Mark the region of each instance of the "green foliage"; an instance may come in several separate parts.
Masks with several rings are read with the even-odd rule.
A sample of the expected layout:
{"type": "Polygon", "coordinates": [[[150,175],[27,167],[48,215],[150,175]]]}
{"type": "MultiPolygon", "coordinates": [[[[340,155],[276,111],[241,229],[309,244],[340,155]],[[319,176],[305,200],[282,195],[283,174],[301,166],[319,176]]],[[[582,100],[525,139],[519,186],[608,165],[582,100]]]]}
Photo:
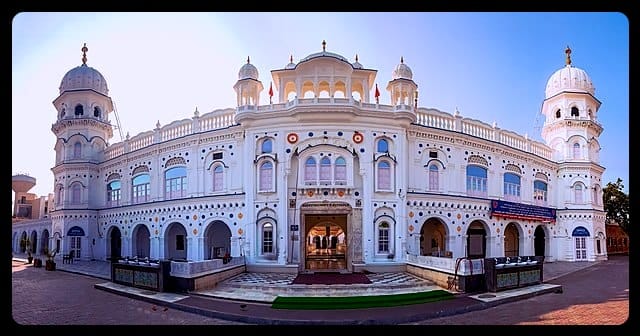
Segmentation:
{"type": "Polygon", "coordinates": [[[629,234],[629,195],[624,193],[622,181],[619,177],[615,183],[609,182],[603,190],[603,199],[604,209],[606,212],[606,224],[617,224],[622,228],[625,233],[629,234]]]}

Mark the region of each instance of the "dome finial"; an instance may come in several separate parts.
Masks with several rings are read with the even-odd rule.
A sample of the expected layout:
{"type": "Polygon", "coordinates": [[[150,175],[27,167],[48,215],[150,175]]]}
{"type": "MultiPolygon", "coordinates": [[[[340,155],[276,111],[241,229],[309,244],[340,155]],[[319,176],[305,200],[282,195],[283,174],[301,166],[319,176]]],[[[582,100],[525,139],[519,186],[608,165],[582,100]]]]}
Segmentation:
{"type": "Polygon", "coordinates": [[[324,39],[322,42],[322,46],[323,52],[326,51],[326,42],[324,39]]]}
{"type": "Polygon", "coordinates": [[[82,59],[83,65],[86,65],[87,57],[86,58],[86,53],[88,50],[87,45],[86,47],[86,43],[84,43],[84,45],[81,50],[83,52],[83,56],[82,59]]]}
{"type": "Polygon", "coordinates": [[[571,60],[570,53],[571,55],[571,50],[568,45],[567,48],[565,50],[566,56],[567,54],[566,59],[566,63],[567,65],[571,65],[571,60]]]}
{"type": "Polygon", "coordinates": [[[358,62],[358,54],[356,53],[355,57],[355,61],[358,62]]]}
{"type": "Polygon", "coordinates": [[[293,57],[291,53],[290,58],[290,63],[293,63],[293,57]]]}
{"type": "Polygon", "coordinates": [[[403,56],[401,56],[401,60],[400,61],[402,65],[404,63],[403,56]]]}
{"type": "Polygon", "coordinates": [[[248,55],[247,60],[247,64],[251,63],[250,62],[250,58],[248,55]]]}

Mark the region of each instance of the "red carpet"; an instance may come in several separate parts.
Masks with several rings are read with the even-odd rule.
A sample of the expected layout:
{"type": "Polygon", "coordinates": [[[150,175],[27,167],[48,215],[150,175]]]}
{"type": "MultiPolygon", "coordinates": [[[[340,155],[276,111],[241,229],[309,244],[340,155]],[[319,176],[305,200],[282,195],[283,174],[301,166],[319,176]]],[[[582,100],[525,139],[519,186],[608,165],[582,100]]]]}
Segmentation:
{"type": "Polygon", "coordinates": [[[365,274],[361,273],[348,273],[344,274],[336,273],[316,273],[312,274],[298,274],[296,278],[292,282],[292,284],[305,284],[309,285],[314,284],[324,284],[328,285],[335,284],[370,284],[371,282],[365,274]]]}

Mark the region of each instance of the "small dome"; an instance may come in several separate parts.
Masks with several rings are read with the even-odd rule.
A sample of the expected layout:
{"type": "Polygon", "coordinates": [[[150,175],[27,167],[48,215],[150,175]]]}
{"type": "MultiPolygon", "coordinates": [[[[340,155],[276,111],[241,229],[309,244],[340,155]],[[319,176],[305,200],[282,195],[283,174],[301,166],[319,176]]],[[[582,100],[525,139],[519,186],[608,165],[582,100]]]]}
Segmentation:
{"type": "Polygon", "coordinates": [[[258,71],[256,67],[254,65],[250,64],[250,60],[248,56],[247,61],[247,63],[243,65],[240,69],[238,73],[238,80],[247,79],[251,79],[258,80],[258,71]]]}
{"type": "Polygon", "coordinates": [[[289,61],[289,62],[285,67],[285,69],[295,69],[296,65],[293,61],[293,57],[291,54],[289,61]]]}
{"type": "Polygon", "coordinates": [[[403,78],[401,79],[407,79],[412,80],[412,72],[410,68],[403,62],[403,57],[401,57],[401,61],[392,72],[392,80],[403,78]]]}
{"type": "Polygon", "coordinates": [[[83,59],[82,57],[83,64],[70,70],[64,75],[59,88],[59,93],[61,94],[66,91],[85,89],[91,89],[105,95],[108,95],[108,90],[107,83],[103,75],[97,70],[86,65],[86,52],[88,49],[86,45],[82,48],[83,54],[83,59]]]}
{"type": "Polygon", "coordinates": [[[352,63],[352,67],[355,69],[362,69],[363,67],[361,63],[360,64],[358,60],[358,56],[357,53],[355,57],[355,61],[356,62],[352,63]]]}
{"type": "Polygon", "coordinates": [[[547,83],[545,93],[545,99],[564,91],[579,92],[590,93],[588,94],[595,95],[595,88],[591,80],[586,71],[571,65],[571,57],[570,59],[571,49],[567,48],[565,51],[566,55],[566,65],[552,74],[547,83]]]}

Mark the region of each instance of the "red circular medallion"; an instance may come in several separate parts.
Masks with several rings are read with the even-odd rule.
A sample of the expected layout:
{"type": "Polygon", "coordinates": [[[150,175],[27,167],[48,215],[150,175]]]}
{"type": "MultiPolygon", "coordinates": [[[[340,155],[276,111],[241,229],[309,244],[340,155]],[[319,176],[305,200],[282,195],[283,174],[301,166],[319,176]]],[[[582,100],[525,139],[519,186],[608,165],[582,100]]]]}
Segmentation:
{"type": "Polygon", "coordinates": [[[359,144],[360,143],[363,141],[363,135],[361,134],[356,132],[355,134],[354,132],[353,138],[352,138],[354,142],[359,144]]]}
{"type": "Polygon", "coordinates": [[[289,133],[287,137],[288,142],[292,144],[297,142],[298,140],[298,135],[295,133],[289,133]]]}

